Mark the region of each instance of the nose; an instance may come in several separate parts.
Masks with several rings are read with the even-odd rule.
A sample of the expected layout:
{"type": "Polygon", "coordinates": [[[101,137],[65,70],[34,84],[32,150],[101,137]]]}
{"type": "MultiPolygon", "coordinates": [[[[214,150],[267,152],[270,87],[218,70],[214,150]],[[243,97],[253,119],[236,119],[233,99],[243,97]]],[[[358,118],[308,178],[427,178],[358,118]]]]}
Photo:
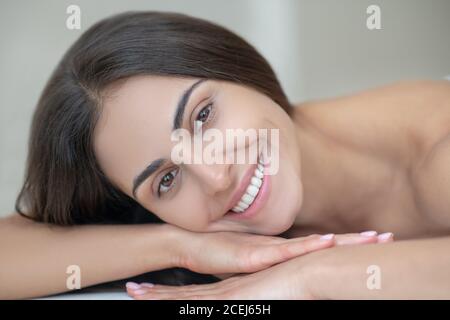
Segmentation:
{"type": "Polygon", "coordinates": [[[189,171],[199,179],[202,186],[207,194],[215,194],[227,190],[230,186],[232,182],[231,172],[231,164],[193,164],[189,166],[189,171]]]}

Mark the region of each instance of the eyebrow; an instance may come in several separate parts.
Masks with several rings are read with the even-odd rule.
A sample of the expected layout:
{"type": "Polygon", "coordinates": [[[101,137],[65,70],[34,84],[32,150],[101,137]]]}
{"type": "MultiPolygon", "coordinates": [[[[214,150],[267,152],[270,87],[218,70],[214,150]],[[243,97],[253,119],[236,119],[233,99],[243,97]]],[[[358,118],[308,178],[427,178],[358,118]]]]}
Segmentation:
{"type": "MultiPolygon", "coordinates": [[[[189,101],[190,96],[196,87],[208,79],[204,78],[197,81],[184,91],[180,97],[178,102],[173,120],[173,124],[172,131],[180,128],[182,124],[183,120],[184,114],[185,109],[189,101]]],[[[133,183],[132,194],[136,199],[136,192],[138,188],[143,182],[160,168],[167,160],[160,158],[153,161],[139,174],[134,178],[133,183]]]]}
{"type": "Polygon", "coordinates": [[[133,188],[132,192],[134,197],[136,198],[136,191],[139,186],[150,176],[155,172],[164,164],[166,160],[161,158],[156,160],[155,160],[149,165],[138,175],[137,175],[133,181],[133,188]]]}
{"type": "Polygon", "coordinates": [[[180,128],[183,121],[184,113],[184,111],[191,95],[193,91],[196,87],[208,79],[204,78],[197,81],[184,91],[179,100],[175,113],[173,122],[173,126],[172,130],[175,130],[180,128]]]}

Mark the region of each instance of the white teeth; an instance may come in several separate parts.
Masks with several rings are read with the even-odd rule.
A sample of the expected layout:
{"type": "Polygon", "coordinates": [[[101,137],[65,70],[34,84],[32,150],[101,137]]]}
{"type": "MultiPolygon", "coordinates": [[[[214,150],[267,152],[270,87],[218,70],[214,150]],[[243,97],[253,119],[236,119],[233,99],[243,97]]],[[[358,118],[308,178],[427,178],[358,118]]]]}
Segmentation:
{"type": "Polygon", "coordinates": [[[248,208],[249,205],[241,201],[240,201],[237,206],[244,210],[248,208]]]}
{"type": "Polygon", "coordinates": [[[261,179],[254,177],[252,177],[251,180],[251,184],[257,187],[258,189],[262,184],[262,183],[261,179]]]}
{"type": "Polygon", "coordinates": [[[246,193],[242,196],[241,201],[242,201],[247,204],[250,205],[251,205],[254,199],[254,198],[255,197],[250,195],[246,193]]]}
{"type": "Polygon", "coordinates": [[[250,205],[241,201],[231,210],[238,212],[242,212],[248,208],[249,206],[250,205]]]}
{"type": "Polygon", "coordinates": [[[259,188],[251,184],[247,187],[246,193],[254,197],[256,196],[259,190],[259,188]]]}
{"type": "Polygon", "coordinates": [[[260,171],[257,167],[257,169],[255,169],[254,174],[255,177],[259,179],[262,179],[263,178],[263,174],[262,172],[264,171],[260,171]]]}
{"type": "Polygon", "coordinates": [[[251,179],[250,183],[246,190],[245,194],[242,197],[238,203],[238,204],[231,210],[235,212],[240,213],[246,210],[253,202],[259,191],[262,184],[262,180],[264,176],[263,171],[264,173],[264,168],[260,163],[254,172],[254,176],[251,179]]]}

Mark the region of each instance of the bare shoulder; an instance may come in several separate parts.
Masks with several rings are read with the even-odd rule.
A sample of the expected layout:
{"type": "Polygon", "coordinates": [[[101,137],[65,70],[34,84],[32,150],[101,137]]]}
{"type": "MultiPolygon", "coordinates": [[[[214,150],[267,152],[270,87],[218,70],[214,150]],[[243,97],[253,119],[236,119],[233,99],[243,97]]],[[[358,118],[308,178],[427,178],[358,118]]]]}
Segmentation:
{"type": "Polygon", "coordinates": [[[16,212],[14,212],[0,219],[0,226],[5,225],[18,225],[29,224],[31,221],[31,219],[29,219],[23,216],[16,212]]]}
{"type": "Polygon", "coordinates": [[[373,98],[391,98],[432,97],[436,98],[439,97],[444,98],[450,96],[450,81],[446,80],[432,80],[429,79],[425,80],[403,80],[367,89],[351,95],[346,96],[349,97],[365,97],[370,96],[373,98]]]}
{"type": "Polygon", "coordinates": [[[320,120],[330,134],[374,157],[382,157],[392,166],[404,172],[408,186],[404,186],[412,192],[411,197],[414,201],[416,207],[426,221],[431,222],[435,228],[447,232],[450,228],[450,80],[415,80],[413,81],[401,81],[365,90],[336,98],[319,100],[304,103],[306,114],[320,120]]]}
{"type": "Polygon", "coordinates": [[[362,92],[360,96],[372,101],[367,101],[368,105],[382,110],[393,117],[397,117],[404,120],[404,125],[408,126],[418,143],[422,144],[423,151],[428,152],[434,145],[447,136],[450,132],[450,81],[444,80],[413,80],[409,81],[403,81],[362,92]]]}
{"type": "Polygon", "coordinates": [[[450,134],[436,143],[425,156],[421,162],[417,164],[411,172],[411,183],[417,203],[421,212],[437,226],[448,232],[445,234],[450,234],[450,134]]]}
{"type": "Polygon", "coordinates": [[[397,150],[406,159],[404,168],[407,175],[415,205],[427,225],[443,234],[450,234],[450,81],[444,80],[416,80],[414,81],[403,81],[364,91],[354,96],[355,103],[364,103],[367,113],[374,117],[373,122],[388,132],[390,136],[384,136],[386,144],[397,150]]]}
{"type": "Polygon", "coordinates": [[[427,155],[435,145],[450,134],[450,81],[442,80],[410,80],[397,82],[376,88],[372,88],[342,99],[351,105],[357,106],[367,115],[373,118],[373,121],[393,134],[392,139],[396,136],[400,136],[404,133],[404,137],[411,147],[412,157],[418,161],[427,155]]]}
{"type": "Polygon", "coordinates": [[[415,99],[410,102],[412,106],[408,114],[405,109],[404,117],[411,121],[415,142],[421,146],[415,156],[410,172],[410,181],[416,205],[425,218],[433,224],[445,234],[450,234],[450,81],[444,80],[440,81],[419,81],[399,83],[387,89],[399,102],[407,100],[401,96],[409,94],[415,99]]]}
{"type": "Polygon", "coordinates": [[[410,80],[396,82],[337,97],[305,102],[298,106],[303,110],[302,115],[306,114],[322,124],[333,137],[350,144],[362,150],[370,149],[385,155],[394,161],[408,165],[424,156],[433,146],[450,132],[450,81],[442,80],[410,80]]]}
{"type": "Polygon", "coordinates": [[[312,101],[308,101],[296,104],[294,105],[299,107],[316,105],[355,102],[361,102],[361,100],[371,99],[375,99],[375,101],[394,99],[401,99],[414,100],[419,97],[423,98],[440,99],[448,99],[450,95],[450,81],[446,80],[402,80],[362,90],[331,98],[319,99],[312,101]]]}

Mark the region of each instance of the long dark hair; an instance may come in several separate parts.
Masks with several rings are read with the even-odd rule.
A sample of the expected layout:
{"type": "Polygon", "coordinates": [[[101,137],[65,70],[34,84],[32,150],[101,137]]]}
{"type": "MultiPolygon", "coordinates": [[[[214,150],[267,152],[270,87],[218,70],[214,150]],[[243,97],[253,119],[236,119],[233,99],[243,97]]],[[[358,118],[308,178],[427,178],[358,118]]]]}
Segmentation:
{"type": "Polygon", "coordinates": [[[178,77],[206,78],[229,81],[249,86],[268,96],[290,114],[291,107],[272,68],[253,46],[234,33],[211,22],[177,13],[147,11],[143,12],[127,12],[109,17],[98,22],[85,31],[65,54],[53,72],[40,97],[32,121],[26,170],[24,183],[16,201],[16,210],[19,214],[41,222],[63,225],[85,224],[163,222],[154,215],[144,209],[132,199],[112,185],[99,167],[94,153],[92,137],[101,109],[104,90],[116,81],[137,75],[158,75],[178,77]]]}

